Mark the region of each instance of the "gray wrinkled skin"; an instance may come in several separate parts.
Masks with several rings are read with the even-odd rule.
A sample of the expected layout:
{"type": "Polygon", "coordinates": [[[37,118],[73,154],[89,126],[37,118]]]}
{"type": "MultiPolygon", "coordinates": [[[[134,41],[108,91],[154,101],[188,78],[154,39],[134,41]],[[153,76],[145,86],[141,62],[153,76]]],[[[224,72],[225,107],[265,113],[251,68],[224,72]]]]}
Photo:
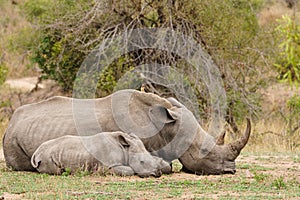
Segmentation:
{"type": "MultiPolygon", "coordinates": [[[[133,90],[123,90],[121,94],[127,94],[131,95],[130,102],[124,105],[124,98],[119,97],[115,94],[100,99],[76,100],[85,103],[92,103],[96,106],[92,114],[86,113],[83,105],[79,110],[76,110],[75,114],[82,113],[83,117],[78,121],[75,121],[72,106],[73,99],[64,97],[54,97],[39,103],[22,106],[16,110],[6,131],[3,141],[4,154],[7,166],[17,170],[34,170],[30,162],[31,157],[40,144],[49,140],[66,135],[78,135],[78,131],[87,135],[93,135],[102,131],[111,132],[115,131],[132,132],[136,133],[142,140],[147,150],[153,155],[160,157],[169,162],[175,159],[179,158],[186,171],[199,174],[214,174],[235,173],[235,167],[234,161],[248,141],[251,129],[249,119],[247,129],[244,136],[238,140],[230,144],[225,145],[211,140],[208,143],[205,139],[207,134],[201,127],[191,112],[184,106],[176,100],[172,98],[166,99],[150,93],[145,93],[133,90]],[[145,127],[149,126],[152,129],[157,127],[157,134],[151,136],[143,137],[138,133],[144,131],[144,129],[136,130],[140,127],[145,127]],[[126,127],[126,123],[131,120],[138,124],[131,130],[131,126],[126,127]],[[130,110],[130,115],[126,115],[121,112],[124,108],[130,110]],[[97,123],[89,118],[96,115],[97,123]],[[99,132],[98,125],[102,126],[99,132]],[[115,102],[112,107],[113,100],[115,102]]],[[[222,138],[217,140],[222,141],[222,138]]]]}
{"type": "Polygon", "coordinates": [[[135,134],[131,133],[129,134],[121,132],[104,132],[91,136],[64,136],[42,143],[34,153],[31,159],[32,166],[42,173],[61,175],[67,168],[72,173],[79,171],[96,171],[100,168],[105,168],[118,175],[127,176],[136,174],[141,177],[146,177],[151,176],[160,177],[163,169],[164,173],[172,171],[168,163],[157,157],[151,155],[145,148],[142,142],[135,134]],[[92,155],[97,155],[96,158],[92,155]]]}

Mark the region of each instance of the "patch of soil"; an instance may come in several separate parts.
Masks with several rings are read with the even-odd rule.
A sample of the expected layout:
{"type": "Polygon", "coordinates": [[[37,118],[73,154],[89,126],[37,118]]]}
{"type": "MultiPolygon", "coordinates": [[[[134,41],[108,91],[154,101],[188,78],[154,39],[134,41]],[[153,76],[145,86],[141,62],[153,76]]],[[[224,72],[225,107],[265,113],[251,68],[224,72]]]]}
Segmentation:
{"type": "Polygon", "coordinates": [[[53,82],[48,80],[39,82],[37,77],[30,77],[26,78],[9,80],[6,83],[1,89],[0,104],[1,105],[0,110],[0,114],[1,114],[10,118],[14,111],[19,107],[23,105],[38,102],[44,100],[53,96],[70,96],[70,94],[65,93],[60,86],[53,82]]]}
{"type": "Polygon", "coordinates": [[[24,195],[25,194],[16,194],[2,193],[4,194],[0,196],[0,200],[12,200],[23,199],[24,195]]]}
{"type": "MultiPolygon", "coordinates": [[[[297,181],[299,181],[300,183],[300,157],[298,156],[290,157],[292,156],[239,156],[236,161],[237,163],[241,164],[245,164],[249,165],[250,168],[253,168],[260,173],[266,174],[270,175],[274,177],[286,177],[284,178],[292,177],[296,177],[297,181]]],[[[242,169],[244,170],[238,170],[237,174],[246,173],[247,173],[247,170],[242,169]]]]}
{"type": "Polygon", "coordinates": [[[53,82],[49,80],[41,82],[38,77],[24,77],[26,78],[14,79],[9,79],[5,81],[5,84],[9,86],[11,88],[17,89],[23,92],[29,92],[35,89],[35,88],[39,88],[43,89],[47,87],[47,85],[52,84],[53,84],[53,82]]]}

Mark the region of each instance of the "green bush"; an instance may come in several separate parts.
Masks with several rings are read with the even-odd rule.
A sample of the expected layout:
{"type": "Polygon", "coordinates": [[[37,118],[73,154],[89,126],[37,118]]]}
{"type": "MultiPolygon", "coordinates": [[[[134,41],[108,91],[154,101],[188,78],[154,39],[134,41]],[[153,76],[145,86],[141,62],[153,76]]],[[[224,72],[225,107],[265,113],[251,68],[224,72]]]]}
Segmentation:
{"type": "MultiPolygon", "coordinates": [[[[84,58],[87,54],[76,48],[77,43],[74,43],[76,33],[66,32],[63,30],[68,27],[68,23],[72,22],[74,23],[78,18],[76,20],[75,14],[78,12],[82,14],[85,12],[85,5],[89,5],[88,1],[65,0],[57,2],[45,0],[29,0],[24,4],[24,9],[27,15],[28,19],[37,24],[38,27],[36,37],[38,41],[38,45],[32,47],[32,58],[33,62],[38,64],[42,71],[42,77],[46,79],[49,78],[56,81],[67,91],[72,90],[73,83],[75,79],[77,71],[79,68],[84,58]],[[54,23],[58,22],[57,28],[54,23]]],[[[89,33],[81,33],[85,35],[89,33]]]]}
{"type": "Polygon", "coordinates": [[[48,12],[46,11],[49,10],[53,5],[53,1],[45,0],[30,0],[25,2],[24,8],[26,9],[27,13],[27,17],[31,20],[32,20],[36,17],[40,17],[48,12]]]}
{"type": "Polygon", "coordinates": [[[0,62],[0,85],[1,85],[5,82],[8,71],[8,69],[4,64],[3,66],[0,62]]]}
{"type": "Polygon", "coordinates": [[[300,146],[300,141],[299,143],[300,135],[299,136],[300,128],[300,96],[298,95],[294,95],[287,101],[287,105],[288,111],[287,115],[285,116],[286,126],[286,131],[285,138],[288,149],[293,150],[300,146]]]}
{"type": "Polygon", "coordinates": [[[288,81],[291,85],[293,84],[298,85],[300,81],[300,25],[296,24],[296,20],[291,18],[287,16],[283,16],[281,20],[278,20],[279,24],[276,29],[279,34],[281,40],[281,44],[279,46],[280,50],[280,54],[275,65],[279,74],[279,79],[281,80],[288,81]]]}
{"type": "Polygon", "coordinates": [[[300,97],[299,95],[295,95],[293,96],[288,100],[287,105],[289,109],[294,110],[292,111],[296,114],[300,114],[300,97]]]}

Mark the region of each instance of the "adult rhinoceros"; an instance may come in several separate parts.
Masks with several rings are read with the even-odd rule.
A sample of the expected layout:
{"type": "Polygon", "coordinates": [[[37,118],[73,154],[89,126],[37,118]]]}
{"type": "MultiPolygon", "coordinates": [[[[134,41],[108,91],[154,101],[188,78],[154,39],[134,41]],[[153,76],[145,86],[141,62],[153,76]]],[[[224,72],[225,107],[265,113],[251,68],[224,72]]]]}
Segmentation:
{"type": "Polygon", "coordinates": [[[139,136],[143,142],[147,150],[153,154],[160,157],[169,162],[178,158],[186,170],[198,174],[214,174],[235,173],[235,159],[248,141],[251,129],[249,119],[247,124],[247,128],[243,137],[232,143],[224,145],[222,142],[215,142],[201,127],[191,112],[184,106],[173,98],[168,99],[162,98],[154,94],[141,92],[134,90],[122,90],[103,98],[82,100],[64,97],[54,97],[38,103],[23,106],[17,109],[13,115],[3,139],[3,146],[4,154],[7,166],[17,170],[34,170],[30,162],[31,157],[40,144],[51,139],[67,135],[92,135],[102,132],[110,132],[114,131],[133,132],[139,136]]]}

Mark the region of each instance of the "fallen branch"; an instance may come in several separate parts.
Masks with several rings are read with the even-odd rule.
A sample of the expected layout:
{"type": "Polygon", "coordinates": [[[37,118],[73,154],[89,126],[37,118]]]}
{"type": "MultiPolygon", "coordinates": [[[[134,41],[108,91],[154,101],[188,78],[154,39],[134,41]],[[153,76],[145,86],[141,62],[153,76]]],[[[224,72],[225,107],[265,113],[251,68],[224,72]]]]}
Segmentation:
{"type": "Polygon", "coordinates": [[[260,135],[271,134],[282,137],[284,137],[284,135],[282,134],[271,131],[268,131],[260,133],[260,135]]]}
{"type": "Polygon", "coordinates": [[[110,192],[106,192],[100,191],[99,192],[95,191],[89,192],[85,191],[81,192],[70,192],[72,191],[66,193],[73,196],[80,196],[88,194],[100,195],[98,194],[103,195],[114,195],[114,194],[110,192]]]}

